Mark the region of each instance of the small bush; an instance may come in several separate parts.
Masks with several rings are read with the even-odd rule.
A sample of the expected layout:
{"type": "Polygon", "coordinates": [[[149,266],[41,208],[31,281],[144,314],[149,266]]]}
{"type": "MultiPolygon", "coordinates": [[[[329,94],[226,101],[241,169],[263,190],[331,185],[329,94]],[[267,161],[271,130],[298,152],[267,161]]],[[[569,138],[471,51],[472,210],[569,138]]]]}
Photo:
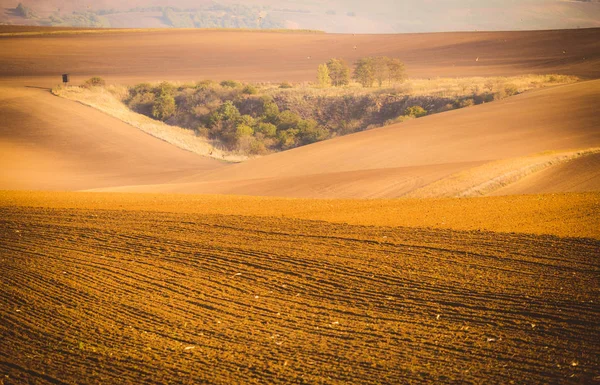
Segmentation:
{"type": "Polygon", "coordinates": [[[270,123],[266,123],[262,122],[257,125],[255,132],[260,133],[266,137],[275,137],[277,132],[277,127],[270,123]]]}
{"type": "Polygon", "coordinates": [[[195,131],[196,131],[196,135],[201,137],[205,137],[205,138],[209,136],[209,129],[203,126],[198,126],[195,131]]]}
{"type": "Polygon", "coordinates": [[[264,143],[256,139],[252,141],[250,141],[250,144],[248,152],[249,155],[263,155],[268,153],[268,151],[264,143]]]}
{"type": "Polygon", "coordinates": [[[290,129],[286,130],[278,131],[277,138],[278,139],[280,148],[284,150],[290,149],[298,146],[298,140],[297,136],[300,130],[297,129],[290,129]]]}
{"type": "Polygon", "coordinates": [[[413,106],[408,108],[404,111],[406,116],[411,116],[417,118],[427,115],[427,111],[423,108],[420,106],[413,106]]]}
{"type": "Polygon", "coordinates": [[[285,110],[280,113],[277,118],[277,125],[278,129],[283,130],[287,130],[296,127],[301,120],[301,117],[295,113],[289,110],[285,110]]]}
{"type": "Polygon", "coordinates": [[[492,92],[494,89],[496,84],[494,80],[490,79],[484,83],[484,88],[488,90],[488,92],[492,92]]]}
{"type": "Polygon", "coordinates": [[[235,88],[239,87],[240,84],[237,82],[233,80],[225,80],[221,82],[220,85],[225,88],[235,88]]]}
{"type": "Polygon", "coordinates": [[[268,153],[265,144],[258,139],[254,137],[250,136],[244,136],[239,139],[238,144],[238,151],[246,155],[260,155],[268,153]]]}
{"type": "Polygon", "coordinates": [[[202,90],[206,90],[212,88],[217,83],[211,80],[203,80],[196,83],[196,89],[202,90]]]}
{"type": "Polygon", "coordinates": [[[476,103],[475,102],[472,98],[467,98],[463,99],[460,99],[455,102],[455,107],[458,108],[463,108],[472,106],[476,103]]]}
{"type": "Polygon", "coordinates": [[[149,115],[152,113],[152,109],[155,102],[155,94],[151,92],[142,92],[134,95],[128,102],[129,107],[134,111],[142,114],[149,115]]]}
{"type": "Polygon", "coordinates": [[[505,92],[507,96],[512,96],[518,94],[518,88],[513,84],[509,84],[505,86],[505,92]]]}
{"type": "Polygon", "coordinates": [[[174,85],[170,83],[165,81],[166,82],[162,82],[155,88],[154,92],[158,95],[173,95],[177,89],[174,85]]]}
{"type": "Polygon", "coordinates": [[[239,119],[240,123],[248,126],[253,127],[256,125],[256,119],[255,119],[250,115],[241,115],[239,119]]]}
{"type": "Polygon", "coordinates": [[[336,130],[337,134],[344,135],[356,132],[360,130],[361,128],[361,121],[358,119],[352,119],[348,120],[343,120],[339,125],[336,130]]]}
{"type": "Polygon", "coordinates": [[[142,83],[135,86],[130,89],[130,94],[133,95],[144,93],[151,93],[154,91],[154,87],[151,84],[147,83],[142,83]]]}
{"type": "Polygon", "coordinates": [[[236,126],[236,138],[240,139],[241,138],[245,136],[251,136],[254,134],[254,130],[249,126],[243,123],[236,126]]]}
{"type": "Polygon", "coordinates": [[[83,86],[84,88],[101,87],[105,86],[106,83],[105,80],[99,77],[93,77],[89,79],[83,84],[83,86]]]}
{"type": "Polygon", "coordinates": [[[288,89],[293,88],[293,85],[288,82],[284,82],[279,85],[280,90],[281,89],[288,89]]]}
{"type": "Polygon", "coordinates": [[[384,125],[390,125],[404,122],[412,120],[416,118],[415,116],[409,115],[403,115],[393,119],[391,119],[384,122],[384,125]]]}
{"type": "Polygon", "coordinates": [[[166,94],[161,94],[157,99],[152,109],[152,116],[155,118],[163,121],[171,117],[175,114],[176,108],[175,101],[172,95],[166,94]]]}
{"type": "Polygon", "coordinates": [[[507,96],[506,92],[504,88],[499,88],[499,89],[493,96],[493,100],[501,100],[507,97],[507,96]]]}
{"type": "Polygon", "coordinates": [[[250,95],[254,95],[258,93],[258,89],[255,86],[251,85],[247,85],[243,88],[242,92],[243,94],[250,95]]]}

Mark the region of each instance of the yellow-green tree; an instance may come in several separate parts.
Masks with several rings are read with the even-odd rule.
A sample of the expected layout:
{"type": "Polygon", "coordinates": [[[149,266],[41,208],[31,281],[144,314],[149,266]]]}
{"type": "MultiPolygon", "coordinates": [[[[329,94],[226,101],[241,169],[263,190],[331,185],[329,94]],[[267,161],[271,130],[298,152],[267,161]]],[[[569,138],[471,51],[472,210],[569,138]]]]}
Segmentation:
{"type": "Polygon", "coordinates": [[[323,88],[331,86],[332,82],[327,64],[322,64],[318,66],[317,77],[317,83],[319,87],[323,87],[323,88]]]}
{"type": "Polygon", "coordinates": [[[341,86],[349,84],[350,76],[350,69],[347,63],[342,59],[332,58],[327,62],[327,66],[329,71],[329,75],[331,79],[333,86],[341,86]]]}
{"type": "Polygon", "coordinates": [[[152,114],[154,118],[164,121],[174,115],[176,111],[176,106],[174,98],[168,94],[164,93],[159,95],[154,104],[152,110],[152,114]]]}
{"type": "Polygon", "coordinates": [[[399,59],[382,56],[380,57],[367,57],[359,59],[355,64],[354,79],[365,87],[372,87],[375,82],[381,87],[386,80],[390,85],[403,82],[405,78],[405,66],[399,59]]]}
{"type": "Polygon", "coordinates": [[[387,58],[388,78],[390,85],[396,83],[400,83],[404,82],[406,76],[405,73],[405,67],[404,63],[397,58],[387,58]]]}
{"type": "Polygon", "coordinates": [[[375,67],[374,58],[366,57],[358,60],[355,64],[355,68],[353,78],[364,87],[372,87],[372,86],[376,79],[375,74],[375,67]]]}

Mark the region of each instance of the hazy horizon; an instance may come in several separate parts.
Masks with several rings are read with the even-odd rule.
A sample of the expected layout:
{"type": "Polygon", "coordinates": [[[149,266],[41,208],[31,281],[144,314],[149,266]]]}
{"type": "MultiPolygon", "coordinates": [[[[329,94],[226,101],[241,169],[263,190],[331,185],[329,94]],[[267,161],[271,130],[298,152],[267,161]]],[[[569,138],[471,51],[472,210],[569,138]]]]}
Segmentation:
{"type": "Polygon", "coordinates": [[[600,27],[600,1],[567,0],[489,0],[484,3],[472,0],[407,0],[403,1],[375,0],[367,3],[356,0],[330,0],[319,2],[311,0],[284,1],[264,0],[198,0],[194,1],[186,0],[131,0],[127,1],[105,0],[96,1],[72,0],[0,0],[0,24],[10,24],[127,28],[167,28],[171,27],[204,28],[270,28],[313,29],[336,33],[390,33],[498,30],[526,30],[600,27]],[[20,2],[26,10],[26,15],[16,10],[20,2]]]}

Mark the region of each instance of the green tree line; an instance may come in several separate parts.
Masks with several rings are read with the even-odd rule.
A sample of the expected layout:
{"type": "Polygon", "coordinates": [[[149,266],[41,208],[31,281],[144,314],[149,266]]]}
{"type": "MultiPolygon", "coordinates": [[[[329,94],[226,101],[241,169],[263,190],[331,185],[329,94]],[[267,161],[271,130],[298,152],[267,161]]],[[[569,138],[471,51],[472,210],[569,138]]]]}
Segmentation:
{"type": "MultiPolygon", "coordinates": [[[[398,59],[382,56],[378,57],[369,57],[361,58],[355,63],[352,78],[364,87],[372,87],[376,83],[380,88],[385,83],[391,85],[401,83],[405,80],[405,64],[398,59]]],[[[317,72],[317,84],[321,87],[326,87],[333,86],[338,87],[350,84],[350,68],[346,61],[342,59],[332,58],[326,63],[319,65],[317,72]]]]}

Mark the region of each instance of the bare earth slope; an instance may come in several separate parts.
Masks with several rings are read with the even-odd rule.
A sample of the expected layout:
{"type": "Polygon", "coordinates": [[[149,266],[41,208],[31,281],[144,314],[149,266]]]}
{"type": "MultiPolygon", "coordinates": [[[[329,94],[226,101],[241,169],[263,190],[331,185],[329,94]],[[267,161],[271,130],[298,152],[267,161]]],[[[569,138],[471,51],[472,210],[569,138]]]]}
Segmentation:
{"type": "Polygon", "coordinates": [[[600,154],[593,154],[561,164],[531,175],[515,183],[496,191],[492,195],[506,195],[529,194],[573,192],[600,191],[600,154]]]}
{"type": "Polygon", "coordinates": [[[486,161],[522,156],[545,151],[592,147],[600,145],[600,119],[596,106],[600,104],[600,80],[532,92],[489,104],[449,112],[322,142],[239,164],[221,170],[211,171],[180,179],[178,183],[153,186],[124,187],[119,191],[208,193],[226,193],[312,197],[397,197],[435,180],[486,161]]]}
{"type": "Polygon", "coordinates": [[[129,184],[133,181],[141,183],[161,183],[193,171],[222,167],[222,163],[187,152],[150,136],[131,126],[88,107],[51,95],[48,90],[29,88],[10,88],[2,87],[0,91],[0,189],[22,189],[73,190],[129,184]]]}
{"type": "Polygon", "coordinates": [[[589,78],[600,78],[600,29],[576,30],[521,32],[485,32],[387,35],[340,35],[334,34],[172,30],[57,35],[53,36],[22,36],[0,37],[0,74],[5,77],[55,77],[64,72],[72,73],[76,82],[95,75],[105,77],[110,81],[128,82],[154,80],[195,80],[206,78],[260,81],[314,81],[316,66],[332,57],[339,57],[353,63],[358,57],[384,55],[399,57],[406,63],[409,77],[470,76],[492,76],[534,73],[561,73],[589,78]]]}

